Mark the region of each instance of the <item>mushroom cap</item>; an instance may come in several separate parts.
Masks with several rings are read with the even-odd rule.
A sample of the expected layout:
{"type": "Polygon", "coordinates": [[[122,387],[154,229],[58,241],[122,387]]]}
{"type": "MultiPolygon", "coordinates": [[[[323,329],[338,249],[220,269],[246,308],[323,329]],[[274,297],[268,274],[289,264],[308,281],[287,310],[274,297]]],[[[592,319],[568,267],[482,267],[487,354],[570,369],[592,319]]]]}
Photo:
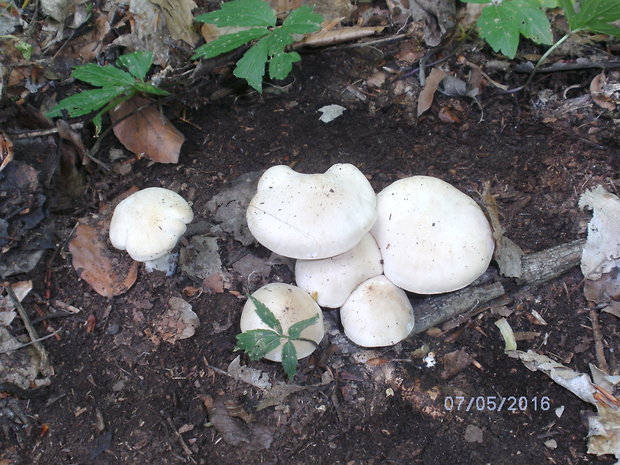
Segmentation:
{"type": "Polygon", "coordinates": [[[151,187],[138,191],[124,199],[116,206],[111,220],[109,233],[110,241],[115,248],[126,251],[134,260],[142,262],[157,259],[169,253],[186,230],[186,225],[193,220],[193,213],[191,207],[179,194],[167,189],[155,187],[151,187]]]}
{"type": "Polygon", "coordinates": [[[384,261],[384,274],[396,285],[408,291],[423,294],[433,294],[453,291],[465,287],[486,271],[493,254],[494,242],[490,225],[481,209],[473,199],[449,184],[437,178],[425,176],[414,176],[396,181],[378,194],[377,199],[378,218],[371,232],[378,244],[384,261]]]}
{"type": "Polygon", "coordinates": [[[352,164],[335,164],[323,174],[301,174],[284,165],[273,166],[266,171],[258,182],[257,192],[248,207],[246,216],[249,229],[258,242],[274,252],[284,256],[299,259],[320,259],[338,255],[354,247],[371,228],[376,218],[376,195],[366,177],[352,164]]]}
{"type": "Polygon", "coordinates": [[[332,308],[337,308],[343,305],[346,300],[357,286],[367,279],[381,274],[383,269],[381,255],[376,242],[368,232],[353,249],[337,256],[318,260],[297,260],[295,267],[295,278],[298,286],[315,297],[320,306],[332,308]]]}
{"type": "Polygon", "coordinates": [[[405,292],[383,275],[380,275],[365,281],[356,288],[340,309],[341,320],[346,336],[356,344],[365,347],[377,347],[393,345],[405,339],[411,332],[414,326],[414,319],[413,310],[405,292]]]}
{"type": "MultiPolygon", "coordinates": [[[[284,334],[288,334],[288,328],[295,323],[311,318],[318,314],[318,320],[312,325],[301,331],[301,337],[320,343],[325,333],[322,311],[316,302],[303,290],[293,285],[281,283],[269,283],[256,291],[251,295],[270,309],[281,324],[284,334]]],[[[242,310],[240,325],[242,332],[254,329],[271,329],[260,318],[256,312],[256,308],[252,300],[248,299],[242,310]]],[[[296,349],[298,359],[304,358],[312,353],[317,348],[309,342],[296,340],[292,341],[296,349]]],[[[285,340],[275,349],[267,353],[264,358],[272,361],[281,362],[283,357],[281,353],[285,340]]]]}

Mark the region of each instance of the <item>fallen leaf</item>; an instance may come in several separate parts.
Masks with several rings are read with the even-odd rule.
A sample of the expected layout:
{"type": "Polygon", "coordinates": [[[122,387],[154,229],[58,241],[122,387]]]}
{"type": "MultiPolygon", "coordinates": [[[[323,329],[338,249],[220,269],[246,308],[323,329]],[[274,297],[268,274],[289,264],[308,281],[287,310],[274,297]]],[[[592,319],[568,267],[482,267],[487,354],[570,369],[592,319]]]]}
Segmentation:
{"type": "Polygon", "coordinates": [[[69,243],[69,249],[72,255],[72,264],[79,277],[85,281],[99,294],[105,297],[111,297],[122,294],[128,290],[136,282],[139,263],[132,260],[125,254],[119,255],[112,252],[100,235],[98,229],[86,224],[81,224],[77,227],[74,237],[69,243]]]}
{"type": "Polygon", "coordinates": [[[114,125],[113,130],[115,135],[126,148],[137,155],[142,154],[154,161],[160,163],[177,163],[181,147],[185,138],[156,108],[149,104],[149,100],[142,97],[135,97],[120,104],[109,113],[114,125]],[[140,111],[124,118],[145,105],[140,111]]]}
{"type": "Polygon", "coordinates": [[[433,68],[429,76],[427,77],[425,85],[418,98],[417,115],[418,117],[428,110],[431,106],[433,102],[435,93],[441,81],[446,77],[446,73],[439,68],[433,68]]]}
{"type": "Polygon", "coordinates": [[[9,138],[4,134],[0,132],[0,173],[13,159],[14,154],[13,149],[13,144],[9,138]]]}
{"type": "Polygon", "coordinates": [[[460,121],[459,117],[450,109],[448,107],[442,106],[439,111],[438,115],[440,120],[445,123],[459,123],[460,121]]]}
{"type": "Polygon", "coordinates": [[[602,72],[593,78],[590,84],[590,93],[594,102],[599,106],[607,110],[612,111],[616,109],[616,105],[611,99],[610,92],[605,92],[604,89],[607,83],[607,78],[604,72],[602,72]]]}
{"type": "Polygon", "coordinates": [[[200,325],[200,321],[195,312],[193,312],[191,304],[178,297],[171,297],[168,302],[169,308],[162,316],[155,321],[155,328],[162,340],[172,344],[182,339],[187,339],[195,334],[195,329],[200,325]]]}
{"type": "Polygon", "coordinates": [[[207,409],[210,421],[215,429],[222,437],[225,442],[231,445],[244,447],[250,450],[257,451],[269,448],[273,439],[273,428],[253,422],[246,423],[230,414],[236,412],[234,404],[228,403],[221,396],[214,399],[203,399],[205,406],[207,409]]]}
{"type": "Polygon", "coordinates": [[[193,19],[191,11],[198,6],[191,0],[150,0],[161,8],[161,13],[165,19],[165,23],[172,39],[177,40],[182,40],[191,46],[194,45],[198,38],[197,34],[193,30],[193,19]]]}
{"type": "Polygon", "coordinates": [[[322,47],[339,43],[356,40],[361,38],[366,37],[382,32],[385,26],[363,27],[353,26],[351,27],[347,27],[335,29],[323,30],[309,35],[302,40],[294,44],[292,48],[298,48],[302,46],[322,47]]]}
{"type": "Polygon", "coordinates": [[[442,379],[447,379],[452,377],[469,367],[473,361],[472,357],[468,353],[463,350],[458,350],[447,354],[443,357],[443,361],[444,369],[441,374],[442,379]]]}
{"type": "Polygon", "coordinates": [[[229,365],[227,369],[228,374],[229,374],[235,378],[239,379],[256,387],[263,390],[270,389],[272,386],[269,380],[269,374],[253,368],[241,365],[240,360],[240,356],[237,356],[229,365]]]}

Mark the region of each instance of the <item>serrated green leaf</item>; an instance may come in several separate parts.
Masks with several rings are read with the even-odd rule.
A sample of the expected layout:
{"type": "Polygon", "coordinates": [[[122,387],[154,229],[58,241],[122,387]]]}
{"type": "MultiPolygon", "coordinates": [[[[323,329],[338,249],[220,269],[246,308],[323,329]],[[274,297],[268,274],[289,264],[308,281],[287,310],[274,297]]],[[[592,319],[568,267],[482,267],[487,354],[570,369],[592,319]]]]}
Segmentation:
{"type": "Polygon", "coordinates": [[[574,27],[575,21],[576,11],[575,11],[572,0],[558,0],[559,5],[562,9],[567,20],[568,21],[570,30],[573,31],[577,28],[574,27]]]}
{"type": "Polygon", "coordinates": [[[616,0],[582,0],[579,5],[579,11],[576,11],[572,0],[558,0],[565,14],[572,32],[575,32],[583,30],[608,34],[618,37],[620,34],[617,27],[609,23],[620,20],[620,1],[616,0]]]}
{"type": "Polygon", "coordinates": [[[289,327],[287,333],[290,338],[295,339],[299,339],[303,330],[311,326],[318,321],[320,315],[315,315],[315,316],[295,323],[289,327]]]}
{"type": "Polygon", "coordinates": [[[268,59],[269,51],[269,44],[268,37],[264,37],[249,49],[237,63],[233,73],[235,76],[246,80],[248,84],[260,93],[262,93],[262,79],[265,73],[265,65],[268,59]]]}
{"type": "Polygon", "coordinates": [[[550,23],[544,11],[540,9],[540,3],[536,0],[512,0],[512,7],[515,8],[519,23],[519,32],[525,37],[539,44],[553,44],[553,36],[550,23]]]}
{"type": "Polygon", "coordinates": [[[264,357],[265,355],[278,347],[280,343],[281,336],[272,330],[260,329],[256,329],[243,332],[236,336],[237,341],[236,348],[245,351],[251,360],[257,360],[264,357]]]}
{"type": "Polygon", "coordinates": [[[313,11],[313,7],[309,6],[303,6],[292,11],[282,24],[282,28],[290,33],[297,34],[307,34],[319,30],[323,21],[323,17],[313,11]]]}
{"type": "Polygon", "coordinates": [[[508,8],[501,8],[494,5],[484,8],[477,22],[481,37],[484,38],[494,51],[502,53],[512,60],[516,54],[519,41],[519,35],[520,19],[514,9],[508,8]]]}
{"type": "Polygon", "coordinates": [[[124,66],[133,77],[143,82],[147,73],[151,67],[153,62],[153,53],[150,51],[139,51],[137,52],[130,53],[120,56],[117,60],[117,64],[124,66]]]}
{"type": "Polygon", "coordinates": [[[161,89],[150,83],[137,82],[133,87],[133,91],[146,93],[163,96],[167,96],[171,94],[167,90],[161,89]]]}
{"type": "Polygon", "coordinates": [[[245,44],[269,34],[269,30],[265,28],[254,28],[243,31],[224,35],[211,42],[204,44],[197,49],[191,59],[204,58],[208,59],[215,57],[232,50],[236,49],[245,44]]]}
{"type": "Polygon", "coordinates": [[[285,47],[293,43],[294,39],[292,35],[281,27],[272,31],[268,37],[266,37],[268,44],[269,51],[268,52],[269,56],[272,56],[283,51],[284,51],[285,47]]]}
{"type": "Polygon", "coordinates": [[[277,318],[266,305],[250,294],[249,298],[254,305],[256,313],[259,317],[262,322],[275,331],[279,334],[282,334],[282,328],[280,323],[277,318]]]}
{"type": "Polygon", "coordinates": [[[216,11],[200,15],[195,18],[196,21],[214,24],[220,27],[230,26],[269,27],[275,26],[276,22],[276,15],[272,8],[265,2],[261,0],[235,0],[221,4],[221,9],[216,11]]]}
{"type": "Polygon", "coordinates": [[[610,35],[617,38],[620,38],[620,28],[612,24],[604,23],[591,23],[588,28],[589,31],[596,33],[600,33],[610,35]]]}
{"type": "Polygon", "coordinates": [[[99,109],[116,97],[128,91],[128,87],[106,87],[99,89],[93,89],[81,92],[64,99],[55,107],[46,113],[47,118],[59,117],[63,115],[63,111],[67,111],[70,117],[74,117],[81,116],[90,113],[99,109]]]}
{"type": "Polygon", "coordinates": [[[286,78],[292,69],[292,64],[301,60],[300,55],[296,52],[281,52],[276,54],[269,60],[269,75],[271,79],[276,79],[280,80],[286,78]]]}
{"type": "Polygon", "coordinates": [[[110,87],[131,86],[136,82],[135,78],[130,74],[112,65],[101,66],[91,63],[79,66],[78,66],[72,71],[72,76],[77,79],[98,87],[110,87]]]}
{"type": "Polygon", "coordinates": [[[558,5],[558,1],[556,0],[538,0],[540,4],[541,7],[545,9],[552,9],[557,7],[558,5]]]}
{"type": "Polygon", "coordinates": [[[294,345],[291,341],[287,341],[282,348],[282,364],[283,368],[289,379],[292,383],[297,371],[297,354],[296,349],[294,345]]]}

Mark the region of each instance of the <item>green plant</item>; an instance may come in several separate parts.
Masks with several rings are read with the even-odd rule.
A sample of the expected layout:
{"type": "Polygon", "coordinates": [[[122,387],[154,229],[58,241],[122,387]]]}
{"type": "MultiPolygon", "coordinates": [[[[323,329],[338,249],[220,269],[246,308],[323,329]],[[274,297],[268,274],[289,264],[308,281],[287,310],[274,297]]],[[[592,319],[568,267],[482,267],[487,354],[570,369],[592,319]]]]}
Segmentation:
{"type": "Polygon", "coordinates": [[[295,323],[289,327],[285,335],[282,326],[280,322],[267,306],[254,297],[250,295],[249,298],[255,306],[257,314],[263,323],[272,329],[254,329],[246,331],[237,335],[235,350],[241,350],[246,352],[251,360],[258,360],[264,357],[268,353],[278,348],[283,339],[287,341],[282,345],[282,366],[290,381],[292,381],[297,371],[297,352],[293,341],[303,341],[313,343],[316,347],[316,342],[301,337],[302,331],[315,323],[319,319],[318,315],[295,323]]]}
{"type": "Polygon", "coordinates": [[[76,79],[100,88],[82,91],[62,100],[53,108],[46,113],[47,118],[62,117],[65,112],[71,117],[78,117],[99,110],[93,119],[97,132],[100,133],[102,114],[138,93],[146,93],[163,96],[169,95],[169,93],[144,80],[153,62],[153,54],[149,51],[143,51],[126,54],[119,57],[116,66],[111,65],[101,66],[91,63],[75,67],[71,75],[76,79]],[[119,65],[128,71],[120,70],[119,65]]]}
{"type": "MultiPolygon", "coordinates": [[[[577,32],[586,31],[608,34],[620,38],[620,28],[610,23],[620,19],[620,0],[580,0],[579,5],[579,10],[575,11],[575,0],[493,0],[488,6],[484,8],[477,22],[477,26],[481,37],[485,39],[494,50],[502,53],[512,60],[517,52],[520,34],[538,44],[552,45],[545,58],[571,35],[577,32]],[[558,6],[563,9],[569,24],[570,31],[558,41],[554,43],[550,24],[545,12],[547,8],[554,8],[558,6]]],[[[487,0],[462,0],[466,2],[482,4],[490,2],[487,0]]]]}
{"type": "Polygon", "coordinates": [[[265,64],[269,64],[269,76],[273,79],[284,79],[292,69],[292,64],[302,59],[297,52],[286,52],[286,47],[294,42],[294,34],[306,34],[319,30],[323,18],[318,14],[314,13],[312,7],[306,6],[293,10],[280,26],[276,28],[276,14],[268,4],[261,0],[235,0],[221,4],[221,9],[216,11],[197,16],[196,21],[213,24],[219,27],[235,27],[244,29],[237,32],[223,35],[215,40],[199,47],[192,58],[212,58],[240,47],[254,40],[259,39],[238,61],[232,74],[246,80],[248,84],[259,92],[262,92],[262,80],[265,73],[265,64]]]}

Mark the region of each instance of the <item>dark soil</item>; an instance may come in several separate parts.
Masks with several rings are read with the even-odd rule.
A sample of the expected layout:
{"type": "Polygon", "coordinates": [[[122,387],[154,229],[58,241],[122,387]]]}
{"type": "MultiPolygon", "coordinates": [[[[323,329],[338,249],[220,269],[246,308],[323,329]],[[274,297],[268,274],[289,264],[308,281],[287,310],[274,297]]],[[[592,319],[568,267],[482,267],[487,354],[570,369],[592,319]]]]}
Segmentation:
{"type": "MultiPolygon", "coordinates": [[[[276,406],[255,410],[264,392],[223,373],[238,354],[233,351],[243,301],[243,286],[219,294],[184,296],[202,321],[194,336],[173,344],[152,342],[153,321],[166,310],[168,300],[197,284],[181,273],[169,278],[141,269],[136,284],[125,294],[107,300],[78,278],[65,244],[77,219],[95,214],[100,206],[133,185],[170,187],[192,200],[197,221],[208,217],[206,202],[239,175],[286,163],[301,172],[323,172],[334,163],[351,162],[367,175],[377,192],[396,179],[419,174],[441,177],[479,201],[484,182],[490,182],[508,236],[529,253],[584,237],[588,216],[576,208],[583,190],[601,184],[617,194],[620,165],[617,124],[595,105],[543,122],[544,110],[536,109],[537,92],[545,88],[558,92],[575,83],[586,87],[598,70],[539,76],[528,93],[504,94],[489,86],[481,98],[485,121],[473,101],[437,95],[433,108],[416,120],[414,100],[393,96],[393,84],[373,92],[364,103],[345,91],[346,86],[368,77],[381,63],[353,48],[305,55],[290,84],[263,95],[239,93],[203,105],[173,122],[187,137],[179,165],[156,165],[140,159],[127,176],[94,171],[87,175],[85,194],[68,202],[60,194],[60,176],[44,193],[49,197],[47,225],[53,226],[55,244],[33,272],[10,279],[34,279],[34,292],[23,302],[27,309],[58,300],[82,309],[81,313],[50,322],[62,335],[45,341],[55,373],[43,397],[0,400],[14,403],[26,413],[28,426],[0,429],[1,464],[282,464],[376,465],[381,464],[612,464],[613,458],[587,455],[585,415],[594,409],[540,373],[528,371],[520,362],[505,356],[503,341],[495,325],[498,309],[512,312],[508,319],[514,330],[541,333],[518,347],[547,354],[581,372],[596,361],[581,274],[577,268],[538,287],[520,288],[515,282],[508,297],[452,331],[421,334],[396,346],[370,352],[345,353],[337,331],[330,332],[317,354],[302,361],[295,383],[304,387],[276,406]],[[239,427],[246,432],[255,425],[265,425],[274,438],[268,449],[252,450],[253,443],[230,444],[210,423],[204,401],[229,400],[253,417],[239,427]],[[458,395],[468,399],[490,396],[526,399],[527,409],[447,408],[458,395]],[[446,377],[444,356],[461,349],[478,362],[446,377]],[[328,124],[318,121],[318,108],[335,102],[348,108],[343,116],[328,124]],[[410,353],[427,343],[439,363],[431,368],[410,353]],[[441,106],[458,115],[459,123],[445,123],[437,116],[441,106]],[[548,323],[542,326],[531,318],[533,309],[548,323]],[[96,323],[92,332],[85,327],[88,317],[96,323]],[[51,283],[45,278],[47,269],[54,273],[51,283]]],[[[35,167],[44,181],[56,148],[53,137],[16,143],[16,160],[35,167]]],[[[600,314],[604,342],[617,370],[620,324],[615,316],[600,314]]],[[[242,363],[268,373],[271,383],[287,381],[280,365],[250,361],[242,356],[242,363]]],[[[230,268],[232,258],[224,252],[241,248],[228,236],[219,237],[224,265],[230,268]]],[[[337,315],[332,311],[325,316],[337,328],[337,315]]],[[[245,252],[263,253],[251,245],[245,252]]],[[[415,77],[406,81],[419,88],[415,77]]],[[[386,56],[395,46],[384,46],[386,56]]]]}

